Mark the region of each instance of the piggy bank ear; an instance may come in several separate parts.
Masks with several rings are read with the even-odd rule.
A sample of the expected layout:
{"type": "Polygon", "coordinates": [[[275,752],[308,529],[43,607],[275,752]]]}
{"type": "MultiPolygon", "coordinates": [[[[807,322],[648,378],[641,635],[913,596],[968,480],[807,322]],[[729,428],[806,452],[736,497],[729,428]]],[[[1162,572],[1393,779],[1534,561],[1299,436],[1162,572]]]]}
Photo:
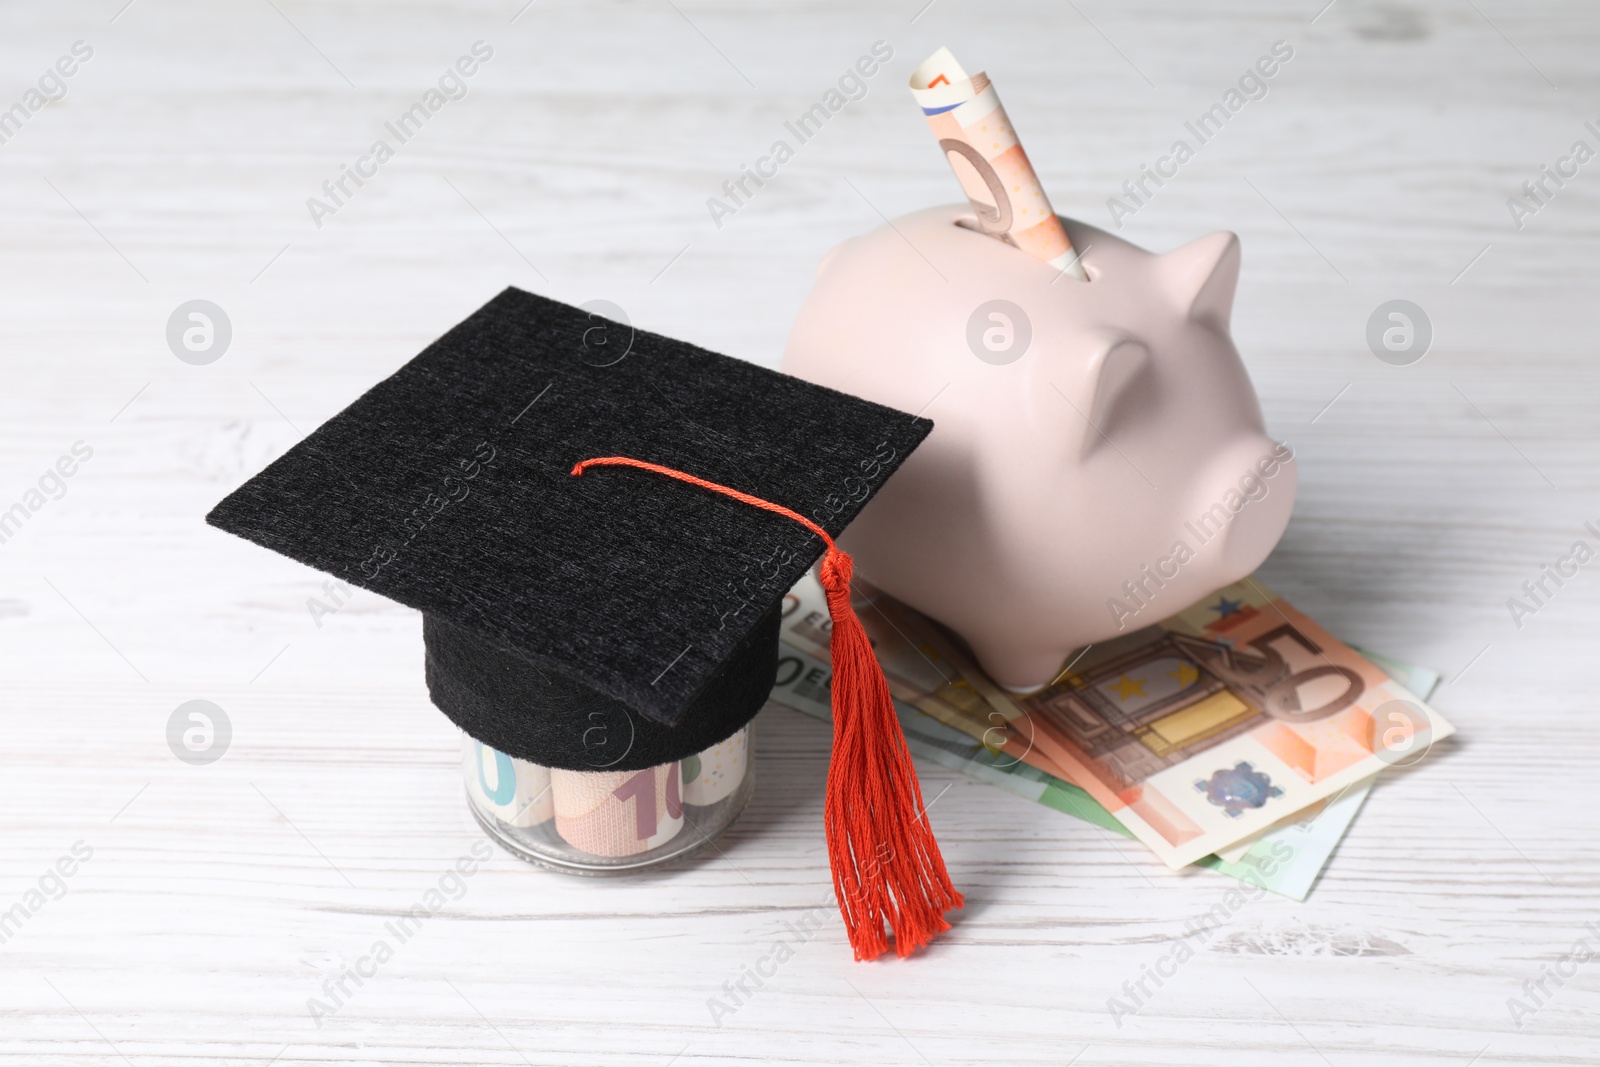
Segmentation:
{"type": "Polygon", "coordinates": [[[1228,329],[1240,266],[1240,242],[1232,232],[1217,232],[1198,239],[1170,253],[1158,257],[1159,265],[1180,307],[1190,318],[1208,323],[1224,331],[1228,329]]]}
{"type": "Polygon", "coordinates": [[[1086,416],[1089,425],[1085,429],[1080,456],[1085,460],[1101,449],[1114,446],[1111,442],[1139,416],[1138,408],[1151,397],[1150,390],[1140,387],[1148,375],[1149,352],[1145,345],[1132,339],[1121,338],[1109,342],[1093,362],[1094,391],[1086,416]]]}

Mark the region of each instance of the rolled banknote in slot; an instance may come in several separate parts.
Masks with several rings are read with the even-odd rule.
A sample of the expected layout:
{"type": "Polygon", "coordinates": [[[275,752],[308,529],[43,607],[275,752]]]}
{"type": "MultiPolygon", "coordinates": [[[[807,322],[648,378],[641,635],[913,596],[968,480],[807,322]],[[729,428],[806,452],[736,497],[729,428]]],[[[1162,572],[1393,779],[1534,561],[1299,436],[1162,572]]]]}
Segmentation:
{"type": "Polygon", "coordinates": [[[550,773],[556,833],[571,846],[594,856],[617,857],[636,855],[664,845],[676,837],[683,827],[683,797],[681,766],[679,761],[638,770],[587,772],[552,769],[550,773]]]}
{"type": "Polygon", "coordinates": [[[1052,267],[1083,281],[1088,277],[1050,202],[997,94],[984,72],[969,77],[947,48],[940,48],[911,74],[909,86],[975,211],[979,231],[1023,250],[1052,267]]]}
{"type": "Polygon", "coordinates": [[[463,775],[472,800],[479,810],[509,826],[524,828],[542,825],[550,820],[554,813],[551,791],[551,775],[547,768],[508,756],[463,734],[463,775]]]}

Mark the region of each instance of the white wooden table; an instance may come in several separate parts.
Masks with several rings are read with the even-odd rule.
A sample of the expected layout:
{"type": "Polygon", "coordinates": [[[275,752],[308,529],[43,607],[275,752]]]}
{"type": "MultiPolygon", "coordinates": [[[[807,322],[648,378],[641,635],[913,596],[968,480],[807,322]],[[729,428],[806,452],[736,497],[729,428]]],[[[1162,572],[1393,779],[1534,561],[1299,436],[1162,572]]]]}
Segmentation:
{"type": "Polygon", "coordinates": [[[1590,162],[1517,230],[1505,202],[1600,119],[1600,11],[1577,0],[1197,5],[1187,2],[752,4],[490,0],[392,5],[291,0],[86,0],[0,6],[0,108],[8,108],[80,39],[94,52],[0,149],[0,511],[11,507],[78,441],[91,455],[0,549],[0,912],[24,907],[0,949],[0,1061],[9,1064],[1035,1064],[1591,1064],[1600,1059],[1600,962],[1562,962],[1600,912],[1596,786],[1600,564],[1590,564],[1517,628],[1505,602],[1600,518],[1600,162],[1590,162]],[[1267,896],[1245,907],[1131,1018],[1114,1021],[1106,1004],[1236,883],[1164,870],[1140,846],[931,766],[922,769],[949,868],[970,902],[953,932],[916,960],[853,964],[836,918],[719,1026],[707,1005],[830,891],[820,827],[826,729],[793,713],[759,720],[757,795],[717,855],[651,880],[592,882],[545,873],[500,854],[327,1019],[307,1008],[480,838],[461,798],[454,732],[424,696],[417,615],[363,593],[317,624],[305,608],[322,576],[203,526],[211,504],[507,283],[570,300],[613,299],[640,325],[774,366],[817,261],[835,242],[895,214],[960,197],[902,86],[908,69],[940,43],[994,75],[1059,210],[1107,226],[1106,203],[1280,38],[1295,58],[1125,226],[1132,239],[1162,250],[1214,228],[1240,232],[1246,256],[1234,327],[1274,431],[1299,450],[1302,482],[1294,520],[1265,578],[1338,635],[1445,671],[1437,702],[1461,735],[1379,786],[1306,904],[1267,896]],[[704,204],[880,38],[895,50],[888,68],[720,229],[704,204]],[[481,38],[494,56],[319,229],[305,205],[481,38]],[[1436,329],[1432,352],[1411,367],[1380,363],[1363,340],[1368,315],[1393,297],[1420,303],[1436,329]],[[225,708],[234,737],[220,762],[190,767],[167,748],[168,716],[192,698],[225,708]],[[201,297],[226,310],[232,345],[209,366],[180,363],[164,338],[174,308],[201,297]],[[1573,974],[1533,1003],[1523,985],[1557,966],[1573,974]]]}

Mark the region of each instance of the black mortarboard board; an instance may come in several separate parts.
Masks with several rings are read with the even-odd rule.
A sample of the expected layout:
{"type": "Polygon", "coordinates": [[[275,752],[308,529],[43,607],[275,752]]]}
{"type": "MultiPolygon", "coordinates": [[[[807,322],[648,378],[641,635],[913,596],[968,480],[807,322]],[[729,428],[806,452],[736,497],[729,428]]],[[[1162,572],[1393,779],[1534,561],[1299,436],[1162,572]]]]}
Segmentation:
{"type": "Polygon", "coordinates": [[[669,466],[785,506],[837,536],[931,428],[931,422],[509,287],[223,500],[206,518],[211,524],[424,612],[428,686],[436,704],[471,736],[509,755],[570,770],[634,769],[682,758],[732,735],[755,715],[769,694],[777,659],[777,606],[785,592],[824,551],[824,541],[792,521],[645,471],[613,468],[572,476],[576,461],[615,454],[669,466]]]}

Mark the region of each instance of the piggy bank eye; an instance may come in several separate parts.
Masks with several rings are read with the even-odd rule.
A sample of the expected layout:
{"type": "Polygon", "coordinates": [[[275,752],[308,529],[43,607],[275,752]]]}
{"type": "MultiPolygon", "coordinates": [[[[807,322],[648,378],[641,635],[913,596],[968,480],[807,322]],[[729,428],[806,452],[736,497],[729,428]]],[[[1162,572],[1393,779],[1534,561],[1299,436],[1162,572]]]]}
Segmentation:
{"type": "Polygon", "coordinates": [[[1101,449],[1112,447],[1111,443],[1138,418],[1141,410],[1153,397],[1148,385],[1149,351],[1142,343],[1131,339],[1120,339],[1112,342],[1096,360],[1093,398],[1087,413],[1089,424],[1085,429],[1081,454],[1085,460],[1101,449]]]}

